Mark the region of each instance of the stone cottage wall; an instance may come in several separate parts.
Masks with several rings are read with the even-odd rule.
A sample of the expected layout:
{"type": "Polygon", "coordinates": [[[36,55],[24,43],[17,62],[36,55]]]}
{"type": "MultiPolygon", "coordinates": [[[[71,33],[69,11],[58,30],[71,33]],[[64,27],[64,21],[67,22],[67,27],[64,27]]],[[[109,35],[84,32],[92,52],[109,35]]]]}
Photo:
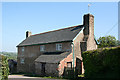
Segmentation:
{"type": "MultiPolygon", "coordinates": [[[[18,62],[17,67],[18,72],[33,73],[35,73],[35,61],[33,61],[45,52],[57,52],[56,49],[56,44],[58,43],[53,43],[51,44],[45,44],[45,51],[40,51],[40,45],[27,46],[23,47],[25,48],[25,51],[24,52],[20,51],[22,50],[22,47],[18,47],[18,51],[17,62],[18,62]],[[24,58],[24,64],[21,64],[20,61],[21,58],[24,58]]],[[[62,51],[70,51],[71,49],[71,42],[62,42],[62,51]]]]}
{"type": "Polygon", "coordinates": [[[58,64],[56,63],[46,63],[45,68],[46,77],[47,76],[59,76],[58,73],[59,73],[58,68],[58,64]]]}
{"type": "MultiPolygon", "coordinates": [[[[45,63],[45,75],[47,76],[51,76],[58,77],[59,75],[59,77],[63,75],[64,71],[64,68],[67,67],[67,62],[72,62],[72,57],[73,57],[72,53],[67,56],[67,57],[60,61],[60,63],[45,63]]],[[[41,68],[42,64],[41,62],[35,62],[35,73],[38,75],[43,75],[42,72],[42,66],[41,68]]]]}
{"type": "MultiPolygon", "coordinates": [[[[58,72],[59,74],[58,69],[58,64],[56,63],[46,63],[45,66],[45,74],[44,75],[47,76],[58,76],[58,72]]],[[[42,72],[42,63],[39,62],[35,62],[35,72],[37,75],[41,75],[42,77],[43,73],[42,72]]]]}
{"type": "Polygon", "coordinates": [[[42,75],[41,71],[42,69],[42,64],[38,62],[35,62],[35,73],[38,75],[42,75]]]}
{"type": "MultiPolygon", "coordinates": [[[[78,75],[79,74],[83,73],[81,72],[83,68],[81,68],[82,66],[81,64],[82,60],[81,51],[82,53],[81,49],[80,45],[81,46],[80,42],[82,42],[84,37],[83,32],[82,30],[77,36],[75,40],[74,41],[74,49],[75,59],[74,57],[75,60],[73,61],[76,61],[76,65],[75,66],[78,71],[78,75]]],[[[86,48],[84,46],[81,48],[86,48]]],[[[72,50],[73,52],[73,49],[72,50]]]]}

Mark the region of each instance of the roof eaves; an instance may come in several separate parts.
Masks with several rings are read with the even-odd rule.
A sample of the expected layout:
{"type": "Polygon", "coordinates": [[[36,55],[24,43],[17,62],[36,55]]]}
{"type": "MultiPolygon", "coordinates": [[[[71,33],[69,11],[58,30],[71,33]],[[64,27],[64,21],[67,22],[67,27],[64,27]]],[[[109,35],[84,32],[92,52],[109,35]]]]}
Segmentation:
{"type": "Polygon", "coordinates": [[[67,40],[65,41],[61,41],[51,42],[45,43],[35,44],[23,45],[19,45],[15,47],[17,47],[28,46],[41,45],[50,44],[54,43],[67,42],[72,42],[72,40],[67,40]]]}

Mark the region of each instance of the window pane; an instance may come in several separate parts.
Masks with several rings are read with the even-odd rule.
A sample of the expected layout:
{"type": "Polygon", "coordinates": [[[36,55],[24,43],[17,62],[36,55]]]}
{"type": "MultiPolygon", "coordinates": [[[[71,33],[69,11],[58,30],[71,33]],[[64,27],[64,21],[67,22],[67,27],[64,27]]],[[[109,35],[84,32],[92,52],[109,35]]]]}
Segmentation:
{"type": "Polygon", "coordinates": [[[45,46],[43,45],[40,46],[40,51],[45,51],[45,46]]]}
{"type": "Polygon", "coordinates": [[[62,44],[56,44],[56,50],[61,51],[62,49],[62,44]]]}
{"type": "Polygon", "coordinates": [[[22,52],[24,52],[24,47],[22,47],[22,52]]]}
{"type": "Polygon", "coordinates": [[[24,64],[24,58],[21,58],[20,60],[21,64],[24,64]]]}

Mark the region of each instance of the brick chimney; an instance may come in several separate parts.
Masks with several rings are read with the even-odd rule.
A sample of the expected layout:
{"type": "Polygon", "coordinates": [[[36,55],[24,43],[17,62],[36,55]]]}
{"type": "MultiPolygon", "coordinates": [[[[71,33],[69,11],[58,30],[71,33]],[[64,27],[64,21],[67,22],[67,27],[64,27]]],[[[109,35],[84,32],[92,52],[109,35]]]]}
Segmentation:
{"type": "Polygon", "coordinates": [[[90,14],[86,14],[85,16],[84,14],[84,20],[83,24],[84,28],[83,33],[84,34],[83,43],[80,45],[84,44],[82,45],[86,45],[85,49],[83,49],[83,51],[86,50],[90,50],[97,49],[97,44],[94,37],[94,16],[90,14]]]}
{"type": "Polygon", "coordinates": [[[28,31],[26,33],[26,38],[31,36],[32,34],[32,32],[28,31]]]}
{"type": "Polygon", "coordinates": [[[84,16],[84,20],[83,24],[85,28],[84,28],[83,32],[85,36],[86,39],[83,39],[86,41],[89,35],[90,38],[90,36],[94,36],[94,16],[91,14],[85,14],[84,16]]]}
{"type": "Polygon", "coordinates": [[[89,35],[90,34],[94,35],[94,16],[91,14],[88,14],[84,15],[84,21],[83,25],[85,26],[84,33],[85,35],[89,35]]]}

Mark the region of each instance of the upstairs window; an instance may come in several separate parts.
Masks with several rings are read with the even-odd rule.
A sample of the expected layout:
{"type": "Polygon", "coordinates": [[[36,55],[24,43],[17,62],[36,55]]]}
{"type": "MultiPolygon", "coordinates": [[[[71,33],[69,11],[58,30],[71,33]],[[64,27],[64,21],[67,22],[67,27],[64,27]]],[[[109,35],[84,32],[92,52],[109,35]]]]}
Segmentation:
{"type": "Polygon", "coordinates": [[[45,51],[45,46],[43,45],[40,46],[40,51],[45,51]]]}
{"type": "Polygon", "coordinates": [[[23,48],[22,46],[22,52],[26,51],[25,50],[24,46],[23,48]]]}
{"type": "Polygon", "coordinates": [[[57,51],[61,51],[62,49],[62,44],[56,44],[56,49],[57,51]]]}

